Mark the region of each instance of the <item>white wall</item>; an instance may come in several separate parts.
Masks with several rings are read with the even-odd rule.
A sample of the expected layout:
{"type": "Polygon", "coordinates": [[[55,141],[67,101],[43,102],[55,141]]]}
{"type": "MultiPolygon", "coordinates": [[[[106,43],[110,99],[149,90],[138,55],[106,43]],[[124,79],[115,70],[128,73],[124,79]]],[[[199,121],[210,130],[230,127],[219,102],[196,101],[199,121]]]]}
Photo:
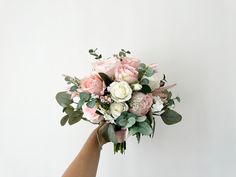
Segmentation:
{"type": "Polygon", "coordinates": [[[144,138],[138,146],[134,137],[128,140],[128,149],[125,155],[113,155],[112,145],[106,145],[103,149],[97,177],[220,177],[224,176],[231,177],[236,176],[236,105],[235,52],[236,28],[235,24],[236,10],[234,0],[147,0],[143,1],[133,0],[102,0],[98,1],[86,0],[20,0],[0,0],[0,79],[1,83],[0,102],[0,177],[57,177],[61,175],[67,166],[79,151],[89,134],[95,127],[86,123],[82,122],[73,126],[60,127],[59,123],[62,113],[54,98],[56,92],[65,89],[66,85],[61,76],[64,73],[78,76],[83,76],[91,70],[90,65],[92,58],[87,54],[88,49],[97,47],[106,57],[123,48],[131,50],[133,54],[147,63],[157,62],[163,72],[165,72],[170,83],[178,82],[175,92],[182,98],[182,103],[175,108],[183,114],[183,121],[179,124],[172,126],[166,126],[158,118],[157,129],[154,139],[144,138]]]}

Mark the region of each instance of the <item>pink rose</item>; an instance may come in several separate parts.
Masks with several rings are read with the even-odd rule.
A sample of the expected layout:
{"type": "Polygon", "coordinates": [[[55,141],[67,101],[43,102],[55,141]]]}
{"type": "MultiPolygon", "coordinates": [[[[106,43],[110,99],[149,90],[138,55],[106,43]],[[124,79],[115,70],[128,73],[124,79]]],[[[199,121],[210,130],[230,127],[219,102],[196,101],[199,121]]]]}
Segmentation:
{"type": "Polygon", "coordinates": [[[97,108],[96,107],[92,108],[88,107],[85,103],[82,107],[82,110],[84,114],[82,115],[90,121],[94,123],[99,123],[103,118],[103,117],[96,113],[97,108]]]}
{"type": "Polygon", "coordinates": [[[133,67],[127,64],[122,64],[118,66],[115,70],[115,80],[120,81],[125,81],[129,83],[135,83],[133,82],[137,81],[138,77],[138,71],[133,67]]]}
{"type": "Polygon", "coordinates": [[[120,130],[115,132],[116,138],[118,143],[121,143],[125,141],[126,135],[126,129],[122,129],[120,130]]]}
{"type": "Polygon", "coordinates": [[[145,94],[141,92],[135,92],[132,97],[130,101],[130,107],[129,111],[134,114],[138,116],[143,116],[147,114],[151,108],[151,107],[153,103],[153,98],[152,94],[145,94]]]}
{"type": "Polygon", "coordinates": [[[120,60],[116,58],[112,58],[110,59],[98,60],[92,64],[94,70],[99,73],[100,72],[107,74],[110,78],[113,78],[115,73],[113,72],[115,72],[115,68],[119,65],[120,65],[120,60]]]}
{"type": "Polygon", "coordinates": [[[84,92],[85,92],[98,95],[103,95],[104,93],[105,88],[105,84],[104,82],[97,73],[94,72],[92,73],[88,76],[81,80],[80,87],[81,85],[81,91],[84,92]]]}
{"type": "Polygon", "coordinates": [[[135,68],[136,70],[138,68],[140,64],[140,60],[135,58],[124,57],[122,60],[122,64],[126,64],[135,68]]]}

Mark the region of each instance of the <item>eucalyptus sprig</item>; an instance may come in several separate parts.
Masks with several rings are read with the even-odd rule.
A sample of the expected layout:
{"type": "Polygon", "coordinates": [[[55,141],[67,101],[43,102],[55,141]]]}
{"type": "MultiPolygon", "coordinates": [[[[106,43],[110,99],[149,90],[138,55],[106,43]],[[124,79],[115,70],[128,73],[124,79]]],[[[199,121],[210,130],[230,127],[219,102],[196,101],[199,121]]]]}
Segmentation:
{"type": "Polygon", "coordinates": [[[97,49],[97,48],[93,49],[89,49],[89,51],[90,55],[95,56],[95,59],[101,59],[103,57],[101,56],[103,55],[99,54],[96,53],[97,49]]]}

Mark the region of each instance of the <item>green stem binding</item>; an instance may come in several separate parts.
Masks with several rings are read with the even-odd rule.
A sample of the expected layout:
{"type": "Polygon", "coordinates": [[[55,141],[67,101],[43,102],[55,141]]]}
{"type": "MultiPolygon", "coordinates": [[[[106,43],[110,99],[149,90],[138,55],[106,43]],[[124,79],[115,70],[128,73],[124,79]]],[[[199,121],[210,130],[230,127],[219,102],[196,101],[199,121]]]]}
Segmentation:
{"type": "Polygon", "coordinates": [[[114,143],[114,154],[118,152],[121,152],[119,153],[124,154],[126,149],[126,141],[125,141],[121,143],[114,143]]]}

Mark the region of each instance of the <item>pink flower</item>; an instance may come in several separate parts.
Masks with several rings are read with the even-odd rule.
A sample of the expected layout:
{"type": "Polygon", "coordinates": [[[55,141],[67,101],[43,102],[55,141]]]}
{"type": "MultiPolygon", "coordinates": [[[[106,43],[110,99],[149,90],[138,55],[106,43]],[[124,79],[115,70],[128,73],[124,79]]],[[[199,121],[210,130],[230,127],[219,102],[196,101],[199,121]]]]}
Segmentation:
{"type": "Polygon", "coordinates": [[[138,68],[140,64],[140,60],[135,58],[124,57],[122,60],[122,64],[126,64],[135,68],[136,70],[138,68]]]}
{"type": "Polygon", "coordinates": [[[100,72],[107,74],[110,78],[113,78],[115,73],[115,68],[120,64],[120,60],[116,58],[110,58],[112,59],[98,60],[92,64],[94,70],[99,73],[100,72]]]}
{"type": "Polygon", "coordinates": [[[82,110],[84,114],[82,115],[90,121],[94,123],[99,123],[103,118],[103,117],[96,113],[97,108],[96,107],[92,108],[88,107],[85,103],[82,107],[82,110]]]}
{"type": "Polygon", "coordinates": [[[115,70],[115,80],[120,81],[125,81],[129,83],[135,83],[133,82],[137,81],[138,75],[138,71],[133,67],[127,64],[122,64],[118,66],[115,70]]]}
{"type": "Polygon", "coordinates": [[[116,138],[118,143],[121,143],[125,141],[126,135],[126,129],[122,129],[120,130],[115,132],[116,138]]]}
{"type": "Polygon", "coordinates": [[[153,103],[153,98],[152,94],[145,94],[141,92],[135,92],[132,97],[130,101],[130,107],[129,111],[134,114],[138,116],[143,116],[147,114],[151,108],[151,107],[153,103]]]}
{"type": "Polygon", "coordinates": [[[104,93],[105,88],[105,84],[104,82],[96,72],[91,73],[89,76],[88,76],[81,80],[80,87],[81,85],[81,91],[84,92],[85,92],[98,95],[103,95],[104,93]]]}

